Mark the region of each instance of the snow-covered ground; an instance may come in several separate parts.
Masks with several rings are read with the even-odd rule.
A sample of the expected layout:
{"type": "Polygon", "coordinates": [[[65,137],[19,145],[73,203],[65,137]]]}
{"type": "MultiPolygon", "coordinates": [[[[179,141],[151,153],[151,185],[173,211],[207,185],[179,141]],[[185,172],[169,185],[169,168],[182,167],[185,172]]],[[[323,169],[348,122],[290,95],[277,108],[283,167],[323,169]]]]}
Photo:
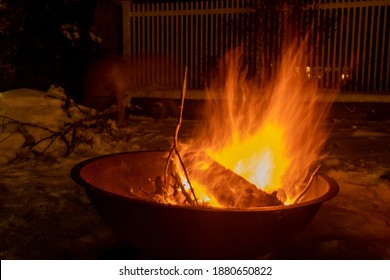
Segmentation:
{"type": "MultiPolygon", "coordinates": [[[[126,126],[118,128],[108,112],[104,114],[74,104],[66,98],[61,89],[53,87],[47,93],[24,89],[0,93],[0,259],[79,259],[128,258],[136,257],[134,250],[123,245],[97,215],[83,189],[72,181],[69,174],[74,164],[92,156],[123,151],[169,149],[176,123],[175,119],[156,120],[145,117],[130,117],[126,126]]],[[[340,186],[340,193],[333,199],[325,203],[313,221],[291,245],[261,257],[275,259],[390,259],[390,121],[368,121],[362,118],[354,119],[351,112],[352,118],[331,119],[327,125],[333,126],[333,131],[325,149],[328,156],[324,158],[321,170],[337,180],[340,186]]],[[[180,139],[188,138],[201,120],[184,120],[180,132],[180,139]]]]}

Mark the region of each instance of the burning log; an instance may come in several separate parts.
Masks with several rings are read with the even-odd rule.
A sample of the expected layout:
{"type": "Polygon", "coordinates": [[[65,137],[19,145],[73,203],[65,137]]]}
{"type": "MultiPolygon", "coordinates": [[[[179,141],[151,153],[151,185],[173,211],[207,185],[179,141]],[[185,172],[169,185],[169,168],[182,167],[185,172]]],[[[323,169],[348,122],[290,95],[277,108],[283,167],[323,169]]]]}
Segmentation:
{"type": "Polygon", "coordinates": [[[197,196],[189,178],[194,179],[217,201],[219,206],[226,207],[242,208],[253,207],[259,207],[280,205],[284,204],[277,199],[276,193],[269,194],[263,191],[237,174],[226,168],[203,153],[187,153],[187,159],[189,164],[187,164],[178,151],[178,132],[181,126],[187,78],[187,68],[185,68],[181,100],[180,112],[173,139],[173,146],[169,153],[165,167],[164,176],[158,175],[155,180],[155,190],[154,195],[158,197],[162,197],[164,201],[169,201],[169,198],[173,196],[174,200],[180,204],[187,203],[190,205],[198,205],[197,196]],[[169,187],[173,188],[173,193],[169,195],[169,187]],[[180,195],[184,196],[184,200],[180,200],[180,195]],[[180,169],[185,175],[181,174],[180,169]],[[188,165],[191,168],[187,169],[188,165]]]}
{"type": "Polygon", "coordinates": [[[206,188],[208,193],[214,197],[222,207],[246,208],[249,207],[259,207],[280,205],[284,204],[277,199],[276,192],[270,194],[260,189],[255,185],[249,182],[241,176],[226,168],[202,152],[188,152],[182,157],[187,167],[189,176],[190,176],[192,181],[200,184],[206,188]]]}

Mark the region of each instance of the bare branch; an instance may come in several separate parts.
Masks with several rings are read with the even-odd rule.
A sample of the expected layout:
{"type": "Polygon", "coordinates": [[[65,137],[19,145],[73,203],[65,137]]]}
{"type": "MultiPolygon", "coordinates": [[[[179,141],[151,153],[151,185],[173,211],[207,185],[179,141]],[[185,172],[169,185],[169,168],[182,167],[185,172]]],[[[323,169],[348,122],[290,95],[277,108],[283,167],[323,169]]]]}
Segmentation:
{"type": "MultiPolygon", "coordinates": [[[[56,131],[47,127],[40,125],[27,122],[23,122],[7,116],[6,115],[0,116],[3,120],[2,121],[2,126],[3,130],[6,125],[13,125],[31,127],[40,129],[47,132],[49,135],[42,138],[38,140],[36,139],[34,144],[31,145],[30,150],[45,141],[50,139],[50,143],[38,154],[42,154],[47,151],[57,138],[60,138],[66,147],[65,156],[70,155],[74,150],[77,144],[77,142],[80,138],[77,137],[77,129],[87,129],[96,128],[101,126],[108,133],[112,136],[112,130],[110,126],[105,123],[110,117],[114,110],[110,108],[102,112],[94,114],[86,114],[85,117],[80,119],[76,121],[65,123],[56,131]],[[66,136],[71,133],[70,137],[66,136]]],[[[13,134],[11,134],[5,138],[0,140],[0,143],[5,140],[13,134]]],[[[80,109],[79,107],[80,112],[85,113],[80,109]]]]}
{"type": "MultiPolygon", "coordinates": [[[[185,70],[182,88],[181,94],[181,98],[180,110],[176,127],[175,126],[175,131],[173,139],[173,146],[168,156],[165,167],[164,178],[164,186],[167,185],[169,165],[171,163],[172,157],[174,153],[178,156],[182,169],[183,169],[192,194],[194,198],[195,203],[198,204],[198,202],[194,190],[192,186],[187,172],[183,161],[178,150],[178,134],[182,123],[184,103],[186,93],[187,83],[187,66],[185,70]]],[[[188,203],[193,205],[193,201],[190,196],[185,190],[183,185],[179,180],[179,186],[188,203]]]]}

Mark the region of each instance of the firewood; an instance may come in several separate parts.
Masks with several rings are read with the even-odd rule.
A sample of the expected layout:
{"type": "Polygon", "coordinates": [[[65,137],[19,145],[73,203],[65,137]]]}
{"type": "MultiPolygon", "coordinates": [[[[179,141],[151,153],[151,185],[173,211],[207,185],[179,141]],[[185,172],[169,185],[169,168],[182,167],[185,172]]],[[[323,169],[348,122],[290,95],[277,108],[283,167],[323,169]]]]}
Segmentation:
{"type": "Polygon", "coordinates": [[[268,206],[282,205],[283,203],[277,199],[276,192],[270,194],[262,190],[239,175],[232,171],[226,168],[216,161],[202,152],[187,152],[183,157],[189,175],[193,182],[197,182],[206,187],[208,192],[215,198],[222,207],[233,208],[263,207],[268,206]]]}

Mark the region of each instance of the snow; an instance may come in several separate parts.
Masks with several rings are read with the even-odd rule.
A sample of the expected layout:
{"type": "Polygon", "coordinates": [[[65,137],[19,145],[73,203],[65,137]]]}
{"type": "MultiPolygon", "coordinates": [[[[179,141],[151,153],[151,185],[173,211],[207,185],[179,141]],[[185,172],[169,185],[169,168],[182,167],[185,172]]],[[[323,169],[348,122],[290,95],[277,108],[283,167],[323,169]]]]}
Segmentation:
{"type": "MultiPolygon", "coordinates": [[[[65,111],[61,109],[66,99],[65,94],[59,90],[52,88],[46,93],[35,90],[29,89],[11,90],[0,94],[0,116],[4,116],[2,123],[1,135],[0,140],[0,144],[3,149],[7,147],[15,152],[11,156],[5,153],[0,157],[0,162],[6,163],[15,158],[16,154],[20,153],[19,149],[23,147],[26,142],[36,142],[51,135],[55,131],[59,130],[64,124],[73,120],[78,120],[82,116],[75,114],[68,115],[65,111]]],[[[52,139],[48,139],[35,146],[31,150],[42,152],[52,139]]],[[[61,141],[56,140],[50,148],[51,152],[63,150],[65,148],[61,145],[61,141]]]]}
{"type": "MultiPolygon", "coordinates": [[[[0,259],[79,259],[132,258],[137,257],[135,250],[124,246],[100,219],[82,188],[74,183],[69,176],[70,169],[78,162],[93,156],[124,151],[166,149],[170,147],[176,120],[172,119],[156,120],[151,118],[130,116],[126,126],[118,127],[114,119],[108,116],[99,124],[93,117],[100,112],[78,106],[66,98],[61,88],[53,87],[47,92],[28,89],[11,90],[0,94],[0,116],[0,120],[0,259]],[[44,141],[39,145],[32,144],[59,131],[68,125],[79,121],[89,124],[76,131],[80,137],[71,153],[65,157],[66,144],[58,138],[47,148],[51,140],[44,141]],[[51,132],[41,128],[49,128],[51,132]]],[[[325,203],[312,222],[293,243],[260,258],[281,259],[390,259],[390,149],[388,144],[390,139],[390,121],[371,121],[353,119],[332,119],[328,125],[334,128],[324,150],[321,171],[334,178],[340,186],[340,193],[333,199],[325,203]]],[[[201,120],[184,120],[180,132],[180,139],[188,139],[201,120]]]]}

